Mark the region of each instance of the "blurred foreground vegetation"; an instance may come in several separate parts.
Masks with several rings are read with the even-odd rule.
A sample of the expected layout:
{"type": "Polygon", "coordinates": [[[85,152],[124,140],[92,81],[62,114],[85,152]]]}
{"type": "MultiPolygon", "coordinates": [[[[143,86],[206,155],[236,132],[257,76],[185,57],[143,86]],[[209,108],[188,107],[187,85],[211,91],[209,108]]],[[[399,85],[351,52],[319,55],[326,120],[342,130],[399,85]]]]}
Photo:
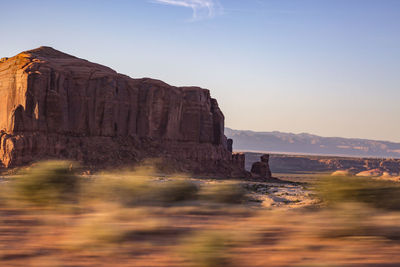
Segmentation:
{"type": "Polygon", "coordinates": [[[383,266],[390,264],[400,264],[398,252],[400,248],[400,187],[397,183],[366,178],[321,176],[315,183],[306,185],[321,199],[318,205],[306,206],[295,209],[280,208],[276,209],[254,205],[243,181],[237,182],[226,180],[204,180],[181,176],[167,177],[157,175],[155,170],[148,166],[127,172],[112,172],[89,176],[79,175],[79,166],[72,162],[52,161],[37,164],[1,183],[0,204],[0,266],[200,266],[383,266]]]}
{"type": "Polygon", "coordinates": [[[372,207],[379,209],[396,210],[400,210],[400,183],[396,182],[376,179],[369,177],[359,177],[353,176],[343,177],[337,176],[339,177],[325,177],[319,181],[316,188],[321,199],[325,201],[327,205],[336,205],[340,203],[345,203],[352,202],[363,203],[372,207]]]}

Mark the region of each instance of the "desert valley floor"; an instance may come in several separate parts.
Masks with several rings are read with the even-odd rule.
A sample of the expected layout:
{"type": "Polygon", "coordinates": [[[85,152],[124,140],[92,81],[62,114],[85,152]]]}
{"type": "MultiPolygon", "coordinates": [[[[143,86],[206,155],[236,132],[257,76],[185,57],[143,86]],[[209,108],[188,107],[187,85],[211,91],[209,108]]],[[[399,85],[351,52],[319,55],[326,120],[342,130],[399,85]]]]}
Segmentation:
{"type": "MultiPolygon", "coordinates": [[[[147,170],[138,172],[112,173],[79,176],[82,180],[77,198],[66,203],[54,203],[50,195],[43,195],[38,199],[25,198],[17,193],[21,185],[13,185],[15,179],[21,179],[21,175],[5,176],[2,180],[0,219],[0,266],[158,266],[361,266],[400,266],[400,230],[400,213],[392,206],[374,206],[360,198],[356,201],[336,201],[331,207],[319,198],[317,187],[319,182],[331,179],[326,173],[312,173],[304,174],[282,173],[274,175],[281,180],[260,181],[221,179],[150,174],[147,170]],[[126,193],[135,194],[134,198],[126,198],[126,193]]],[[[381,190],[384,186],[379,182],[371,187],[381,190]]],[[[394,190],[400,190],[396,183],[390,182],[394,190]]],[[[32,190],[32,187],[21,186],[26,190],[32,190]]],[[[357,191],[356,187],[347,189],[357,191]]]]}

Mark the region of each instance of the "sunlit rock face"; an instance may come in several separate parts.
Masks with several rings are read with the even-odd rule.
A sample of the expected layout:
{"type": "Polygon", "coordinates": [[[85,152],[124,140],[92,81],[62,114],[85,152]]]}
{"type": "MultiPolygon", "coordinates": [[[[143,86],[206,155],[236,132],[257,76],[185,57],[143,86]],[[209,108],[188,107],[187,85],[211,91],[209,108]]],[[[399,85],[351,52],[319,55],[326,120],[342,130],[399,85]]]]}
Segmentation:
{"type": "Polygon", "coordinates": [[[74,159],[94,166],[128,164],[140,161],[145,158],[158,157],[169,159],[182,169],[195,172],[214,171],[231,172],[232,154],[227,147],[227,140],[224,134],[224,116],[219,108],[216,100],[211,98],[209,90],[193,87],[175,87],[158,80],[148,79],[134,79],[116,72],[110,68],[83,60],[48,47],[42,47],[34,50],[27,51],[9,59],[5,58],[0,61],[0,140],[0,162],[6,168],[48,158],[65,158],[74,159]]]}

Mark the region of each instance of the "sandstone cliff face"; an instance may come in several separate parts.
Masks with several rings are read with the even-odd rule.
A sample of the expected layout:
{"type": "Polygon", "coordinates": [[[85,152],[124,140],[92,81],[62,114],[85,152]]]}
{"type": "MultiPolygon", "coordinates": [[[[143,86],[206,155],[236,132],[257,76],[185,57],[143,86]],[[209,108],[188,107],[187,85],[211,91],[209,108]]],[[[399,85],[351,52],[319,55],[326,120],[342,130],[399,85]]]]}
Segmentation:
{"type": "Polygon", "coordinates": [[[157,80],[147,79],[134,79],[117,73],[110,68],[89,62],[63,53],[48,47],[43,47],[25,52],[11,58],[0,61],[0,163],[6,167],[20,165],[46,158],[71,158],[93,165],[130,163],[149,157],[157,157],[170,158],[191,171],[201,172],[208,168],[223,168],[226,173],[232,164],[232,154],[227,147],[227,141],[224,135],[224,118],[216,100],[211,98],[208,90],[195,87],[174,87],[157,80]]]}

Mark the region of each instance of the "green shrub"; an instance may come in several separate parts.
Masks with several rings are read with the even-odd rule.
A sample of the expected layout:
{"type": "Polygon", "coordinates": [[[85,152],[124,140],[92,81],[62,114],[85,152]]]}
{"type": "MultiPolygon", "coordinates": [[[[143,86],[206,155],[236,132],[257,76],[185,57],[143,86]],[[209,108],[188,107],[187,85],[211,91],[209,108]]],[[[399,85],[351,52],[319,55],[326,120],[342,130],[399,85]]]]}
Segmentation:
{"type": "Polygon", "coordinates": [[[171,181],[160,183],[154,187],[154,200],[161,202],[168,203],[183,201],[192,200],[196,199],[198,190],[197,186],[192,182],[184,180],[174,180],[176,181],[171,181]]]}
{"type": "Polygon", "coordinates": [[[225,236],[220,233],[210,232],[199,232],[187,238],[183,241],[179,247],[179,251],[183,258],[187,261],[190,266],[201,267],[213,267],[232,266],[230,260],[229,251],[230,243],[225,236]]]}
{"type": "Polygon", "coordinates": [[[355,202],[364,203],[376,208],[392,210],[400,210],[400,184],[389,181],[379,181],[371,178],[351,177],[327,177],[317,185],[316,189],[319,194],[320,198],[328,204],[336,204],[346,202],[355,202]]]}
{"type": "Polygon", "coordinates": [[[109,200],[117,201],[127,206],[146,205],[161,205],[196,199],[198,190],[196,185],[189,181],[185,180],[159,181],[155,181],[149,178],[134,175],[124,174],[125,175],[120,175],[118,179],[106,176],[95,182],[94,187],[98,187],[93,194],[109,200]]]}
{"type": "Polygon", "coordinates": [[[246,190],[238,184],[230,183],[222,183],[218,184],[207,185],[203,186],[200,192],[201,199],[212,202],[220,203],[233,204],[241,203],[245,200],[246,190]]]}
{"type": "Polygon", "coordinates": [[[12,185],[15,190],[16,198],[37,205],[48,205],[59,204],[65,202],[69,202],[77,200],[77,196],[79,189],[79,178],[73,171],[71,162],[63,161],[50,161],[39,163],[23,173],[13,181],[12,185]]]}

